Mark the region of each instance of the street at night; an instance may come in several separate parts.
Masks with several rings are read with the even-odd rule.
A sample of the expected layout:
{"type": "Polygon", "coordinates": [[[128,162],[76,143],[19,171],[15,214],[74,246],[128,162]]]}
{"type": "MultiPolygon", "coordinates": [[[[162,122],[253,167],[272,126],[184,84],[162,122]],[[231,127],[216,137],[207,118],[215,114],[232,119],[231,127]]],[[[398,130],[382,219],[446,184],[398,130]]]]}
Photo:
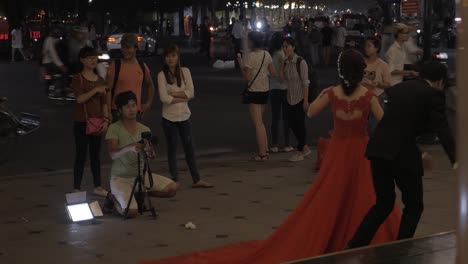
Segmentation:
{"type": "Polygon", "coordinates": [[[57,0],[21,1],[6,0],[0,4],[0,198],[4,205],[0,210],[0,264],[32,263],[247,264],[356,264],[432,263],[463,264],[468,260],[468,213],[466,201],[468,152],[466,118],[468,94],[459,86],[468,80],[460,71],[468,66],[465,30],[468,8],[453,1],[430,0],[380,1],[367,0],[339,1],[217,1],[213,0],[135,1],[81,0],[61,2],[57,0]],[[155,93],[148,109],[148,93],[155,93]]]}

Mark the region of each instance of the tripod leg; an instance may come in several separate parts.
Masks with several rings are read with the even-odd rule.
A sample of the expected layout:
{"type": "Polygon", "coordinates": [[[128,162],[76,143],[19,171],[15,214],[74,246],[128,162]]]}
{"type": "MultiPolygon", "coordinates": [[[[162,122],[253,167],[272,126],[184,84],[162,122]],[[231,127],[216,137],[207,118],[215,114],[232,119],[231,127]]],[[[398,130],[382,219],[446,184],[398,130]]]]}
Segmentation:
{"type": "Polygon", "coordinates": [[[124,217],[124,221],[128,216],[128,214],[131,202],[135,193],[135,188],[138,182],[139,177],[136,177],[134,181],[134,183],[132,187],[132,189],[127,205],[126,209],[125,209],[123,217],[124,217]]]}
{"type": "Polygon", "coordinates": [[[147,171],[147,168],[146,161],[143,166],[143,173],[140,179],[140,183],[138,187],[139,193],[139,199],[137,199],[139,213],[142,215],[145,210],[145,198],[146,194],[145,179],[147,171]]]}
{"type": "MultiPolygon", "coordinates": [[[[151,212],[153,219],[156,219],[158,215],[158,214],[152,204],[150,197],[146,188],[145,189],[145,194],[150,212],[151,212]]],[[[147,160],[145,163],[145,169],[147,170],[148,174],[148,176],[151,188],[152,188],[154,183],[153,180],[152,172],[148,162],[147,160]]]]}
{"type": "Polygon", "coordinates": [[[148,208],[149,206],[149,211],[150,211],[153,218],[154,219],[156,219],[158,215],[158,214],[153,206],[149,195],[147,191],[146,190],[145,195],[147,200],[148,208]]]}

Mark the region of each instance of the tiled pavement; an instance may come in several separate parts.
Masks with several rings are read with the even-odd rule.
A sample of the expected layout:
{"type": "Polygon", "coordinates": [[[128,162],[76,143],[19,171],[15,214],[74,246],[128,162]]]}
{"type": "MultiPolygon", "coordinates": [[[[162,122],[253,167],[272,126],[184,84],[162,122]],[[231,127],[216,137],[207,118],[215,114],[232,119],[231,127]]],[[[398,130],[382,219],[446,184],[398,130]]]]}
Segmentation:
{"type": "Polygon", "coordinates": [[[372,264],[452,264],[456,263],[456,235],[453,231],[439,234],[408,240],[389,243],[372,247],[350,250],[329,255],[285,263],[284,264],[353,264],[359,263],[372,264]]]}
{"type": "MultiPolygon", "coordinates": [[[[312,169],[315,161],[314,155],[300,163],[287,162],[287,154],[274,154],[268,162],[250,162],[246,154],[231,154],[221,156],[203,157],[199,159],[201,174],[204,179],[217,185],[215,189],[189,189],[190,179],[187,169],[183,168],[183,188],[174,198],[153,200],[160,213],[158,220],[152,220],[147,214],[136,219],[125,221],[109,214],[92,224],[82,225],[69,223],[64,209],[65,193],[71,190],[72,177],[71,171],[53,172],[0,178],[0,197],[3,205],[0,209],[0,263],[10,264],[15,263],[135,263],[140,259],[159,258],[218,246],[228,243],[246,240],[267,238],[294,207],[313,181],[315,174],[312,169]],[[189,221],[197,225],[197,230],[186,230],[182,225],[189,221]]],[[[456,224],[456,176],[451,170],[441,148],[437,146],[428,148],[435,160],[434,170],[425,176],[425,194],[426,208],[417,232],[417,237],[452,230],[456,224]]],[[[167,176],[167,164],[158,160],[152,166],[154,172],[167,176]]],[[[84,178],[86,189],[91,190],[91,176],[88,172],[84,178]]],[[[103,168],[104,182],[108,182],[108,169],[103,168]]]]}

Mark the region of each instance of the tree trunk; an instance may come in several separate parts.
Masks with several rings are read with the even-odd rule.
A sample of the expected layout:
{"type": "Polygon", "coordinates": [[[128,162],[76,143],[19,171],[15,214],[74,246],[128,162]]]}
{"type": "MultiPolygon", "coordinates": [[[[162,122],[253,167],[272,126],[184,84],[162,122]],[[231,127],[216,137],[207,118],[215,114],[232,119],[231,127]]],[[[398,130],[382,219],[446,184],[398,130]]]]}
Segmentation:
{"type": "Polygon", "coordinates": [[[210,12],[210,21],[214,22],[213,21],[213,18],[217,17],[216,16],[214,5],[214,0],[212,0],[209,2],[209,6],[208,8],[210,12]]]}
{"type": "Polygon", "coordinates": [[[388,23],[392,21],[391,20],[390,10],[389,6],[385,0],[379,0],[378,3],[382,9],[383,19],[384,17],[384,23],[388,23]]]}
{"type": "Polygon", "coordinates": [[[251,25],[253,28],[256,26],[254,25],[256,20],[257,20],[256,17],[256,7],[255,7],[251,4],[249,4],[248,8],[250,11],[251,15],[250,19],[251,23],[251,25]]]}
{"type": "Polygon", "coordinates": [[[224,13],[225,20],[224,22],[226,26],[226,29],[230,24],[230,19],[229,12],[228,8],[225,8],[224,13]]]}
{"type": "Polygon", "coordinates": [[[246,17],[245,10],[245,4],[244,6],[245,1],[243,0],[241,0],[240,3],[240,16],[241,14],[244,18],[246,17]]]}
{"type": "Polygon", "coordinates": [[[206,5],[203,4],[200,6],[201,10],[201,23],[199,24],[203,23],[203,20],[206,16],[207,18],[207,9],[206,5]]]}
{"type": "Polygon", "coordinates": [[[164,21],[164,13],[165,12],[161,11],[159,13],[159,38],[162,39],[164,35],[164,29],[163,25],[164,21]]]}
{"type": "Polygon", "coordinates": [[[3,4],[5,9],[5,15],[7,18],[10,26],[10,30],[11,30],[13,26],[21,22],[21,21],[25,14],[24,10],[26,9],[26,5],[23,0],[8,0],[3,4]]]}
{"type": "Polygon", "coordinates": [[[198,27],[198,23],[200,7],[198,4],[195,4],[192,8],[193,17],[192,26],[192,34],[193,34],[192,38],[197,39],[198,39],[199,35],[198,27]]]}
{"type": "Polygon", "coordinates": [[[181,7],[179,10],[179,36],[183,39],[185,39],[186,34],[185,33],[185,28],[184,11],[184,7],[181,7]]]}
{"type": "Polygon", "coordinates": [[[424,38],[423,56],[423,60],[428,61],[431,57],[431,53],[432,31],[432,22],[433,4],[433,0],[425,0],[424,13],[424,28],[423,33],[424,31],[423,40],[424,38]]]}

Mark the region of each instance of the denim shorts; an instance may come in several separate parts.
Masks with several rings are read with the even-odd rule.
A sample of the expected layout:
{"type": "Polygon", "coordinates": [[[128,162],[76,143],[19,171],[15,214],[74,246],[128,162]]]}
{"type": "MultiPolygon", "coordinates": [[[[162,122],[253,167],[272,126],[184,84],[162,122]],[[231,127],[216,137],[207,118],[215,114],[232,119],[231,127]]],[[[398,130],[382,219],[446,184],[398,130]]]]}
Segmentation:
{"type": "Polygon", "coordinates": [[[248,94],[248,104],[267,104],[269,95],[269,92],[253,92],[249,91],[248,94]]]}

